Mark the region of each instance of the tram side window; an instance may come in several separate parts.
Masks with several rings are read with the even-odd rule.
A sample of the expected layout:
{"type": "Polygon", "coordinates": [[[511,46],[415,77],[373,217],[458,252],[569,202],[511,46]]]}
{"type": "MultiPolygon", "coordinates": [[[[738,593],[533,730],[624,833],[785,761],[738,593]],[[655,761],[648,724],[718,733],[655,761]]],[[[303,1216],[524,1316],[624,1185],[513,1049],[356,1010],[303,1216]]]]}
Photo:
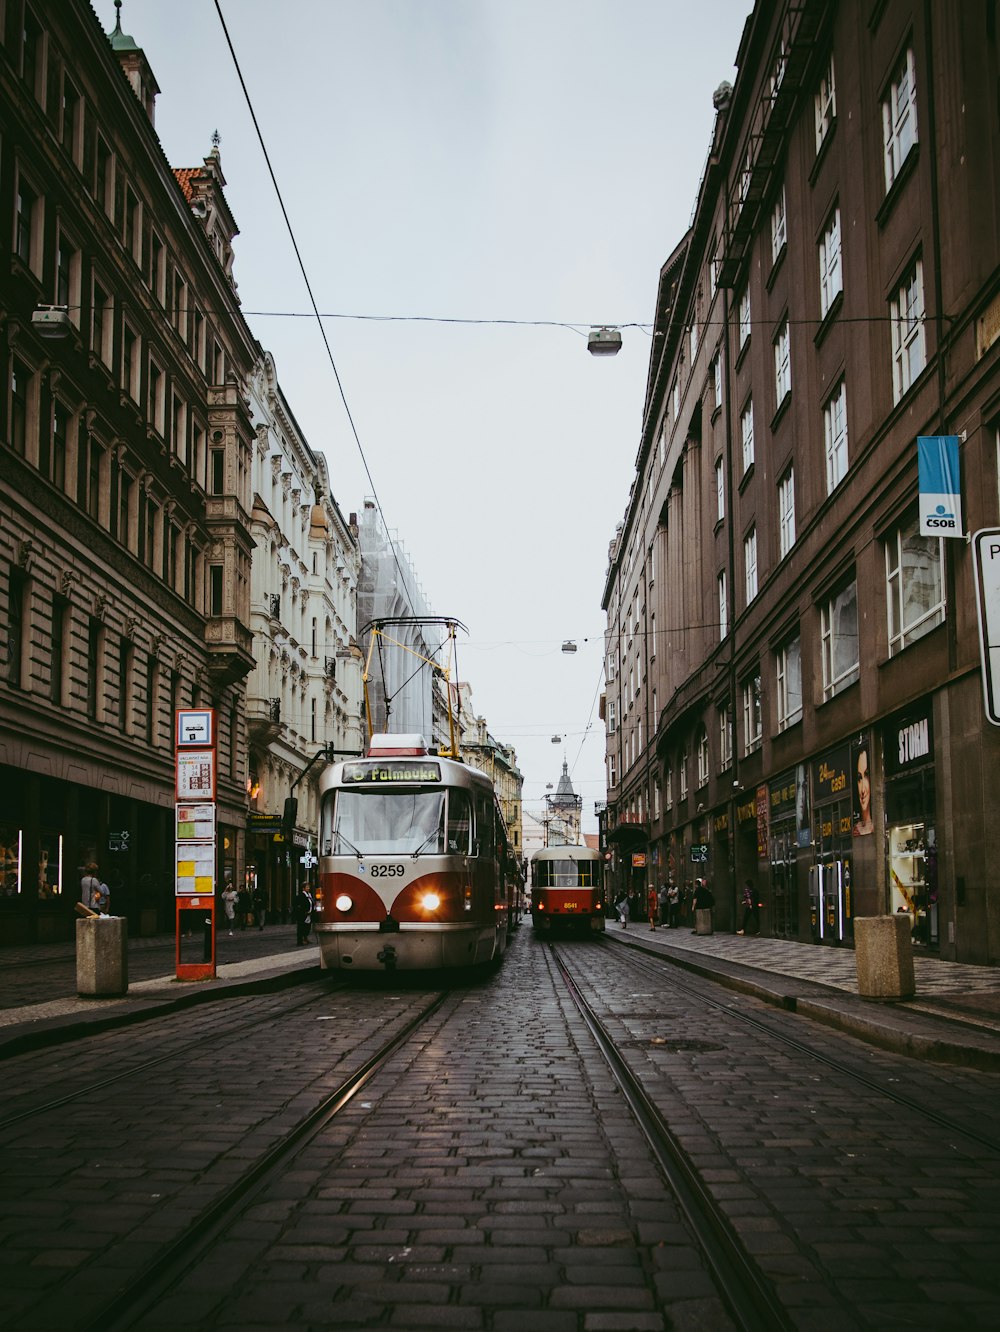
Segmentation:
{"type": "Polygon", "coordinates": [[[470,850],[472,816],[470,799],[466,791],[452,788],[448,793],[447,852],[468,854],[470,850]]]}
{"type": "Polygon", "coordinates": [[[494,809],[491,800],[484,794],[478,794],[477,799],[477,829],[479,836],[479,842],[478,855],[483,858],[490,858],[494,855],[495,843],[494,809]]]}

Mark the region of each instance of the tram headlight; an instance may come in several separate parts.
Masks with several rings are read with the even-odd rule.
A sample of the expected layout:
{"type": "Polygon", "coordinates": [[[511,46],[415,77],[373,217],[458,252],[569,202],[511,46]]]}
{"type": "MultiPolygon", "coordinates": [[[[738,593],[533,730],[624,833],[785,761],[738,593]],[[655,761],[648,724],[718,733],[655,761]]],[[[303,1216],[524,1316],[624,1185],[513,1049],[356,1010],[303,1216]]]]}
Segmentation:
{"type": "Polygon", "coordinates": [[[421,905],[425,911],[434,912],[441,906],[441,900],[438,894],[434,892],[426,892],[421,899],[421,905]]]}
{"type": "Polygon", "coordinates": [[[341,893],[335,900],[334,904],[337,910],[342,913],[348,913],[353,907],[353,901],[350,896],[341,893]]]}

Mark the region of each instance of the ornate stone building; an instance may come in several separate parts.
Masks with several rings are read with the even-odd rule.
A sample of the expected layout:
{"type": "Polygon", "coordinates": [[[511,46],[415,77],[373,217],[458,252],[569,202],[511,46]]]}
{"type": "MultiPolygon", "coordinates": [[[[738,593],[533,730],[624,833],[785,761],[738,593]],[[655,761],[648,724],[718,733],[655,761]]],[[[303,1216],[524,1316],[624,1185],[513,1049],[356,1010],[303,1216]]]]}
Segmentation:
{"type": "Polygon", "coordinates": [[[262,887],[274,916],[286,917],[295,883],[304,875],[302,857],[315,850],[318,818],[317,783],[323,763],[309,764],[324,745],[341,753],[362,753],[365,741],[361,713],[361,653],[356,641],[357,593],[360,565],[357,524],[345,520],[333,496],[325,456],[311,450],[280,388],[272,356],[263,355],[251,380],[252,419],[255,435],[252,474],[253,504],[251,530],[255,545],[251,581],[251,613],[256,669],[247,681],[248,765],[247,878],[262,887]],[[286,798],[297,799],[297,819],[293,828],[282,827],[286,798]]]}
{"type": "Polygon", "coordinates": [[[0,941],[64,937],[71,931],[81,866],[94,859],[111,886],[113,908],[138,932],[173,923],[174,710],[196,704],[217,709],[220,874],[242,875],[246,799],[244,679],[254,665],[250,624],[250,483],[253,436],[245,385],[259,352],[241,314],[232,275],[233,219],[226,205],[218,144],[195,170],[174,172],[153,128],[157,84],[141,48],[119,28],[105,35],[86,0],[47,5],[7,0],[0,8],[0,376],[0,941]]]}

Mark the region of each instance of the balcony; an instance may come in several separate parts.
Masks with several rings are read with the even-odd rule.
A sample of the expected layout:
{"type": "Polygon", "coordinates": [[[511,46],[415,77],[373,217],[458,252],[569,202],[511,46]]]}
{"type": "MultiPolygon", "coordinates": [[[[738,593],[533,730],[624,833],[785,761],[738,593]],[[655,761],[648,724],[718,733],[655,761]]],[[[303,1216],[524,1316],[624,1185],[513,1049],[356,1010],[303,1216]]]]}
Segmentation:
{"type": "Polygon", "coordinates": [[[267,746],[281,734],[281,698],[269,698],[247,697],[247,725],[250,742],[259,747],[267,746]]]}
{"type": "Polygon", "coordinates": [[[235,616],[213,616],[206,622],[205,637],[209,657],[207,667],[214,685],[219,688],[223,688],[245,678],[255,667],[252,632],[235,616]]]}

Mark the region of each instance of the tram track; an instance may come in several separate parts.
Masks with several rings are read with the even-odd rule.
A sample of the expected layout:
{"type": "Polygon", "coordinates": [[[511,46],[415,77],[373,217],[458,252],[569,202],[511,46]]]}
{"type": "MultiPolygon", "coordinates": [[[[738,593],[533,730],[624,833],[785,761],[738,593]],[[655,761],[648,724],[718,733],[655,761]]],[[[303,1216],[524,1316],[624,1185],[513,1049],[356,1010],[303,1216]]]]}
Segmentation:
{"type": "MultiPolygon", "coordinates": [[[[22,1122],[54,1111],[103,1091],[112,1086],[194,1053],[203,1054],[208,1045],[242,1040],[259,1028],[274,1021],[274,1014],[269,1010],[266,1014],[260,1015],[213,1033],[203,1034],[163,1054],[141,1061],[110,1075],[93,1081],[43,1102],[28,1106],[14,1114],[0,1119],[0,1134],[22,1122]]],[[[347,989],[347,983],[336,984],[324,981],[320,992],[288,1006],[281,1014],[282,1019],[326,1000],[333,994],[347,989]]]]}
{"type": "Polygon", "coordinates": [[[620,957],[643,976],[666,982],[674,991],[705,1005],[789,1050],[807,1057],[839,1075],[940,1127],[994,1153],[1000,1154],[1000,1140],[995,1136],[988,1136],[936,1110],[925,1102],[919,1102],[881,1080],[876,1079],[810,1043],[796,1038],[759,1017],[728,1002],[713,997],[706,988],[715,982],[706,980],[704,989],[686,984],[676,975],[677,968],[668,961],[650,957],[636,957],[631,949],[620,957]]]}
{"type": "Polygon", "coordinates": [[[286,1167],[293,1156],[321,1133],[383,1066],[447,1001],[450,991],[439,992],[363,1062],[285,1132],[164,1245],[153,1260],[125,1279],[111,1298],[79,1324],[79,1332],[122,1332],[132,1327],[191,1269],[199,1264],[219,1236],[223,1234],[286,1167]]]}
{"type": "Polygon", "coordinates": [[[746,1253],[717,1203],[663,1116],[619,1052],[606,1027],[582,993],[554,945],[550,944],[550,955],[570,995],[627,1102],[673,1194],[699,1244],[704,1259],[730,1315],[741,1332],[792,1332],[797,1327],[779,1300],[771,1283],[746,1253]]]}

